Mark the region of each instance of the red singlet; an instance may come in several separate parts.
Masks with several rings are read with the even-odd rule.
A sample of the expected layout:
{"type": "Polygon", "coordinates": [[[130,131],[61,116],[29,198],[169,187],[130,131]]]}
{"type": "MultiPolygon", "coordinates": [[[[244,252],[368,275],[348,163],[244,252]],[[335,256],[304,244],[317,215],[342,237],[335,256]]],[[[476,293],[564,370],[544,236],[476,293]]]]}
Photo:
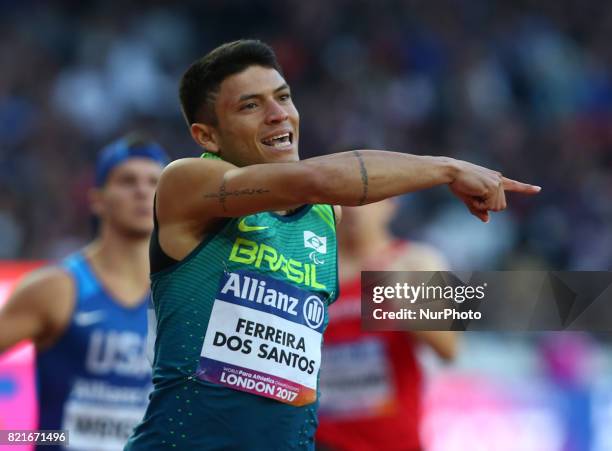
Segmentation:
{"type": "MultiPolygon", "coordinates": [[[[395,451],[415,451],[420,449],[419,428],[421,413],[421,371],[414,355],[415,341],[407,332],[361,332],[360,315],[360,275],[350,280],[341,282],[341,297],[329,308],[330,322],[325,334],[320,382],[321,393],[319,413],[320,424],[316,436],[318,442],[335,450],[355,451],[378,450],[395,451]]],[[[399,254],[405,252],[406,242],[396,242],[388,253],[385,265],[378,265],[378,269],[388,268],[399,254]]]]}

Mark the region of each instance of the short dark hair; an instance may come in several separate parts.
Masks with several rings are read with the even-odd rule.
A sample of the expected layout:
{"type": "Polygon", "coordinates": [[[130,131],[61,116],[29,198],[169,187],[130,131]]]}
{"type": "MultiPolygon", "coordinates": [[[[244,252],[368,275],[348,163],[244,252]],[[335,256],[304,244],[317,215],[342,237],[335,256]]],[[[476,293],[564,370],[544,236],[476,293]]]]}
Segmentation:
{"type": "Polygon", "coordinates": [[[199,120],[206,123],[216,124],[216,117],[214,109],[214,102],[221,84],[227,77],[241,72],[251,66],[260,66],[275,69],[282,75],[282,71],[274,52],[268,45],[258,40],[238,40],[221,45],[193,63],[182,76],[179,89],[179,96],[184,117],[189,125],[199,120]]]}

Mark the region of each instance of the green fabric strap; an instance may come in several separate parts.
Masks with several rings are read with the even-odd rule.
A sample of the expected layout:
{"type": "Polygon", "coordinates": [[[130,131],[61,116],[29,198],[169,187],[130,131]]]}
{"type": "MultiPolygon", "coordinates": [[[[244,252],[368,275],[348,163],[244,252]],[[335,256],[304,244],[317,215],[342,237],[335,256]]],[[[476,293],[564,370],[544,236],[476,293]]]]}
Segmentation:
{"type": "Polygon", "coordinates": [[[204,152],[201,156],[201,158],[205,158],[212,159],[223,160],[217,154],[210,152],[204,152]]]}

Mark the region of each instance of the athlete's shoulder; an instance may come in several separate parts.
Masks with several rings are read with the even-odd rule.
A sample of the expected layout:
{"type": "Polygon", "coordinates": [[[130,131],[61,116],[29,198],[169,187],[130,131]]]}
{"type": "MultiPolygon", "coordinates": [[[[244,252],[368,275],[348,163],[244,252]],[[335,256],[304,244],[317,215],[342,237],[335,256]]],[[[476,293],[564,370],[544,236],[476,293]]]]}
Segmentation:
{"type": "Polygon", "coordinates": [[[226,170],[236,167],[232,164],[220,159],[213,159],[188,157],[175,160],[166,166],[162,172],[160,183],[168,179],[173,180],[177,179],[181,180],[185,177],[196,177],[201,175],[204,173],[209,173],[219,171],[228,171],[226,170]]]}
{"type": "Polygon", "coordinates": [[[45,347],[56,339],[69,323],[74,304],[75,291],[73,278],[60,266],[49,266],[32,272],[23,278],[17,286],[3,310],[4,317],[9,319],[13,318],[15,323],[28,330],[24,338],[32,338],[39,348],[45,347]]]}
{"type": "Polygon", "coordinates": [[[25,276],[20,282],[15,290],[15,294],[26,292],[36,297],[61,298],[62,296],[57,295],[70,294],[74,288],[74,281],[71,275],[62,264],[54,264],[33,271],[25,276]]]}
{"type": "Polygon", "coordinates": [[[217,189],[226,172],[236,167],[220,159],[192,158],[183,158],[174,161],[164,168],[157,186],[156,199],[156,209],[158,221],[163,224],[179,219],[186,219],[182,217],[186,215],[188,220],[201,216],[202,193],[209,189],[217,189]]]}

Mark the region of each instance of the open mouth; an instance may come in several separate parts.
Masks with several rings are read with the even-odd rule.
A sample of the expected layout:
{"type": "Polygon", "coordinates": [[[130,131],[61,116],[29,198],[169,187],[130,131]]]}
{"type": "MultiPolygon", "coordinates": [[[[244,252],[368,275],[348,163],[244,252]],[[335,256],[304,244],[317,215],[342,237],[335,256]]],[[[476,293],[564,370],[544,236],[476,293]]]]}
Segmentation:
{"type": "Polygon", "coordinates": [[[285,149],[291,147],[293,140],[293,133],[289,132],[286,132],[281,134],[275,135],[265,139],[261,139],[261,143],[269,147],[276,149],[285,149]]]}

